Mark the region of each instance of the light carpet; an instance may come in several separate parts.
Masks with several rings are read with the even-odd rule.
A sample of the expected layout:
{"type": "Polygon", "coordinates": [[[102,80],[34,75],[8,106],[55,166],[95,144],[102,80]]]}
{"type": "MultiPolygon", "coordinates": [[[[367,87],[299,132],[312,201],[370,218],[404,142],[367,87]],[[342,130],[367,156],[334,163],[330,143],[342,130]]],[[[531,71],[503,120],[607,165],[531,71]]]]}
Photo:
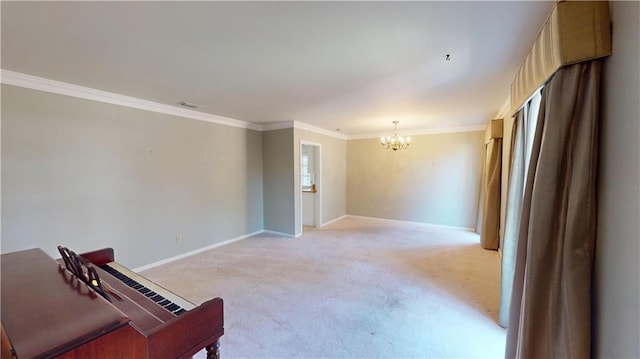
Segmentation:
{"type": "MultiPolygon", "coordinates": [[[[465,358],[469,357],[500,358],[504,356],[505,330],[496,325],[499,299],[500,260],[497,252],[480,249],[478,235],[469,232],[444,229],[428,225],[351,217],[347,217],[293,239],[264,234],[252,237],[144,271],[143,275],[197,304],[216,296],[224,299],[225,330],[220,349],[222,358],[465,358]]],[[[195,358],[205,358],[201,351],[195,358]]]]}

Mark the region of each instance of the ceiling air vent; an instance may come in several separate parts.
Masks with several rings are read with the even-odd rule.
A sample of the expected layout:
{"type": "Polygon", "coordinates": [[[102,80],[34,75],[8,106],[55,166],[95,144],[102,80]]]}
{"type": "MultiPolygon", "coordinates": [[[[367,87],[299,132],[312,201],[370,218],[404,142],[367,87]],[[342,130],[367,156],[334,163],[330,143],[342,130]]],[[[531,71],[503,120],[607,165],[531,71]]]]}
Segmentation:
{"type": "Polygon", "coordinates": [[[184,101],[179,101],[181,102],[177,102],[178,107],[179,106],[188,108],[193,109],[201,108],[203,106],[192,103],[184,101]]]}

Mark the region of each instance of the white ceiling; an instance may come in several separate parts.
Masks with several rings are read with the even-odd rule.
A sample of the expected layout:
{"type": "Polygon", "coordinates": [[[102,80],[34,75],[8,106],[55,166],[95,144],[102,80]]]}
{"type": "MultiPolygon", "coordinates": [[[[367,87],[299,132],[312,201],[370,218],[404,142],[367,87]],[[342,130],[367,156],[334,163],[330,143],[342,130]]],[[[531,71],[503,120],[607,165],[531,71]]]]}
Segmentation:
{"type": "Polygon", "coordinates": [[[391,129],[393,120],[400,120],[400,130],[423,130],[485,124],[499,111],[508,96],[510,83],[552,7],[554,2],[168,2],[10,2],[2,1],[2,69],[18,72],[167,104],[183,100],[205,106],[199,111],[258,124],[297,121],[332,131],[339,128],[342,134],[355,135],[384,132],[391,129]]]}

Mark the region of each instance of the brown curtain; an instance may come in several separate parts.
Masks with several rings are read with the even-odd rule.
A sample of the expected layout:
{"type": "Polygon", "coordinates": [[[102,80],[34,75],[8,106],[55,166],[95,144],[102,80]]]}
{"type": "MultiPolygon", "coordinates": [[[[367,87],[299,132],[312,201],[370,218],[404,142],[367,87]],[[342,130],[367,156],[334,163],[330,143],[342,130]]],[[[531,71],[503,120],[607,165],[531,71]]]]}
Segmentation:
{"type": "Polygon", "coordinates": [[[499,245],[500,209],[501,181],[501,176],[502,138],[491,138],[485,147],[485,157],[483,173],[483,196],[481,232],[481,246],[485,249],[497,250],[499,245]]]}
{"type": "Polygon", "coordinates": [[[509,358],[589,358],[591,345],[591,307],[590,298],[596,218],[596,177],[601,61],[595,60],[563,67],[555,73],[544,88],[525,188],[517,247],[505,356],[509,358]]]}

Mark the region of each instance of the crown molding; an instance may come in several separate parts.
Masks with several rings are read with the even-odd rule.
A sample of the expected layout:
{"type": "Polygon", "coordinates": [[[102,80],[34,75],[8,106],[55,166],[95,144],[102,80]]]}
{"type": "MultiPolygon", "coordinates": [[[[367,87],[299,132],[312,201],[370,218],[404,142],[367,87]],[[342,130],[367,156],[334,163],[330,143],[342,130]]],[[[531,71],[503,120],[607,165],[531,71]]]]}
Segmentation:
{"type": "Polygon", "coordinates": [[[511,117],[509,113],[511,109],[511,98],[509,94],[505,100],[505,101],[500,109],[493,118],[498,119],[504,119],[509,118],[511,117]]]}
{"type": "Polygon", "coordinates": [[[164,104],[123,95],[53,80],[2,69],[1,72],[1,83],[10,85],[85,99],[132,108],[187,118],[224,125],[261,131],[262,126],[234,119],[186,109],[171,105],[164,104]]]}
{"type": "MultiPolygon", "coordinates": [[[[402,131],[402,136],[414,136],[423,135],[440,134],[453,133],[472,132],[485,131],[488,125],[484,124],[482,125],[462,126],[456,127],[438,128],[430,129],[414,130],[402,131]]],[[[349,140],[362,139],[370,139],[374,138],[379,139],[380,137],[388,135],[390,133],[386,132],[384,133],[367,134],[359,135],[349,135],[347,139],[349,140]]]]}
{"type": "Polygon", "coordinates": [[[332,137],[344,140],[348,140],[348,136],[347,136],[343,134],[321,128],[311,125],[304,123],[305,122],[294,121],[294,127],[300,129],[332,137]]]}
{"type": "Polygon", "coordinates": [[[297,121],[285,121],[281,122],[266,124],[262,126],[262,130],[265,131],[276,130],[290,128],[295,128],[304,130],[327,136],[336,138],[344,140],[348,139],[346,135],[338,133],[301,122],[297,121]]]}
{"type": "Polygon", "coordinates": [[[285,121],[281,122],[264,124],[262,126],[262,131],[267,131],[283,129],[289,128],[293,128],[294,126],[294,121],[285,121]]]}
{"type": "MultiPolygon", "coordinates": [[[[4,84],[63,95],[132,108],[197,120],[224,125],[260,131],[267,131],[288,128],[296,128],[339,139],[346,140],[378,138],[389,133],[383,133],[356,135],[346,135],[297,121],[287,121],[260,125],[239,120],[192,110],[114,93],[49,79],[3,69],[1,69],[0,82],[4,84]]],[[[469,126],[408,131],[403,131],[403,135],[422,135],[448,133],[482,131],[486,130],[486,125],[479,125],[475,126],[469,126]]]]}

